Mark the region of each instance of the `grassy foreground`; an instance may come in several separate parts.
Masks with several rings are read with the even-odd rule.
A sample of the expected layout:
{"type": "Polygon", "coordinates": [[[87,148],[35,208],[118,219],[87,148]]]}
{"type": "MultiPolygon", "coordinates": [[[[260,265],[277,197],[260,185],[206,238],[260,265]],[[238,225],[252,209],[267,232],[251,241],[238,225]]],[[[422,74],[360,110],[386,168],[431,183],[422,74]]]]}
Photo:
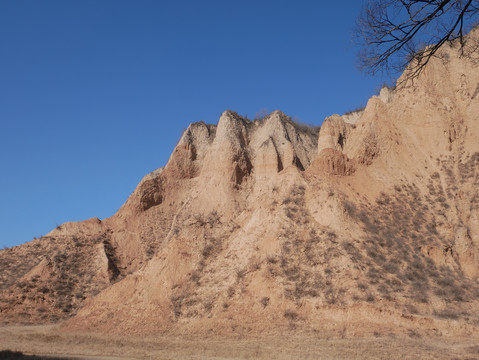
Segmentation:
{"type": "Polygon", "coordinates": [[[114,337],[102,334],[77,334],[61,332],[57,326],[0,326],[0,352],[18,351],[28,356],[39,356],[84,359],[288,359],[456,359],[479,359],[479,346],[474,339],[432,338],[398,338],[392,337],[352,339],[322,339],[311,335],[290,333],[283,336],[270,336],[266,337],[248,336],[224,339],[214,338],[185,338],[163,336],[137,337],[114,337]]]}

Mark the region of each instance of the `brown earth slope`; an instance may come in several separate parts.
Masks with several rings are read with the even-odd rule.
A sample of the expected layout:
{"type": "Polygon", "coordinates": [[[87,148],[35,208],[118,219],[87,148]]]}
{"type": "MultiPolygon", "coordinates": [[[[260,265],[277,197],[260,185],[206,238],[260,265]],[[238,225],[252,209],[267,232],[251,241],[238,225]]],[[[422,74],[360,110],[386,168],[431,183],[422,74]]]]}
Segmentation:
{"type": "Polygon", "coordinates": [[[224,112],[216,126],[196,122],[185,131],[166,166],[146,176],[120,210],[110,219],[64,224],[39,240],[0,252],[0,260],[3,265],[0,287],[0,321],[40,323],[70,317],[65,329],[137,333],[168,331],[174,333],[238,333],[297,328],[326,333],[356,336],[385,333],[466,335],[477,334],[479,295],[479,72],[475,58],[460,58],[453,42],[413,82],[400,79],[397,89],[383,89],[379,96],[371,98],[363,112],[326,118],[319,132],[297,124],[278,110],[261,120],[249,121],[230,111],[224,112]]]}

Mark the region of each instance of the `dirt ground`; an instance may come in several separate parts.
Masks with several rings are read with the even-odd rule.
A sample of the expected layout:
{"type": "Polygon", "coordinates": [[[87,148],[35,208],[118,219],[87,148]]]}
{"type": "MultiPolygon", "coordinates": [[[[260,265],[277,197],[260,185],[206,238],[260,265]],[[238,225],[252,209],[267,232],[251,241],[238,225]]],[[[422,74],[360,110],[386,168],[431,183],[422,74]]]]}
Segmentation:
{"type": "Polygon", "coordinates": [[[37,359],[33,355],[49,358],[76,359],[462,359],[479,359],[479,344],[475,339],[434,338],[399,338],[393,337],[350,339],[321,339],[312,335],[288,333],[283,336],[228,338],[191,338],[187,339],[167,336],[133,337],[114,337],[96,334],[75,334],[62,332],[57,326],[0,326],[0,359],[7,350],[21,352],[24,356],[15,359],[37,359]]]}

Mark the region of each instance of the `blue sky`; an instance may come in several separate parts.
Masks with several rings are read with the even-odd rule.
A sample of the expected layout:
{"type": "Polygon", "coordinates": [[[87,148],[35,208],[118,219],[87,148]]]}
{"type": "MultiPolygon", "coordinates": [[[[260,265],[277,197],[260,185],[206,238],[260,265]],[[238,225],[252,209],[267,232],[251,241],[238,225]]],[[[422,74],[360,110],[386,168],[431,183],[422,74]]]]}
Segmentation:
{"type": "Polygon", "coordinates": [[[201,121],[215,123],[226,108],[252,118],[263,109],[271,111],[278,109],[305,122],[318,125],[329,115],[346,112],[364,105],[386,78],[369,77],[356,70],[356,50],[350,40],[362,2],[357,0],[327,1],[141,1],[2,0],[0,5],[0,164],[3,174],[0,178],[0,246],[13,246],[43,235],[59,224],[93,217],[106,218],[115,213],[145,174],[165,165],[182,131],[192,122],[201,121]]]}

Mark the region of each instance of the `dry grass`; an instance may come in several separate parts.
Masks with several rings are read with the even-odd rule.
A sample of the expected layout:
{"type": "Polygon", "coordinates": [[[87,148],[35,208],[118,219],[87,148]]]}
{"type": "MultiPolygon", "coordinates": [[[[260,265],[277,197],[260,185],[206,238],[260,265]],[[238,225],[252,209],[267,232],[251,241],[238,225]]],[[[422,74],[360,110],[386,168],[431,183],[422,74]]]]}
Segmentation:
{"type": "Polygon", "coordinates": [[[372,338],[350,339],[325,339],[312,334],[305,334],[295,331],[288,331],[282,335],[257,337],[249,336],[230,338],[209,337],[205,338],[181,338],[172,336],[130,337],[111,337],[107,335],[91,334],[71,334],[59,331],[57,327],[0,327],[0,335],[3,349],[31,354],[47,354],[69,358],[68,354],[74,354],[83,358],[108,359],[192,359],[306,359],[386,359],[456,359],[460,360],[473,359],[479,352],[475,339],[442,338],[423,338],[411,329],[410,338],[400,338],[378,334],[372,338]]]}

